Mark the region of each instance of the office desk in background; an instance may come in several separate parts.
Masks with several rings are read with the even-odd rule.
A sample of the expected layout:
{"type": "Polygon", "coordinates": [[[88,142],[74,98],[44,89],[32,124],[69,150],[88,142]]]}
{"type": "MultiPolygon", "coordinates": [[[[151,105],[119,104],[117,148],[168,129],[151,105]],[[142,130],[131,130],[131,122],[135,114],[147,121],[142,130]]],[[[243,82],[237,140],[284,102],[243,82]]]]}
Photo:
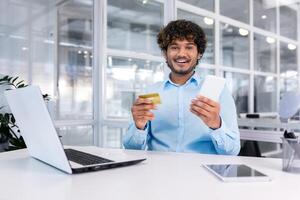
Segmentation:
{"type": "Polygon", "coordinates": [[[298,135],[300,130],[300,122],[298,121],[290,121],[287,123],[282,122],[278,119],[262,118],[253,119],[245,118],[239,118],[238,121],[239,128],[240,134],[241,139],[245,140],[258,141],[267,142],[282,143],[282,139],[281,138],[283,135],[284,130],[291,130],[296,132],[296,135],[298,135]]]}
{"type": "MultiPolygon", "coordinates": [[[[182,153],[169,153],[155,152],[135,151],[115,149],[100,149],[112,154],[122,152],[127,154],[144,155],[147,157],[147,161],[140,164],[127,167],[74,175],[68,175],[56,169],[29,157],[27,150],[21,150],[10,152],[0,153],[0,200],[57,200],[61,199],[66,200],[144,200],[200,200],[222,200],[229,199],[250,200],[248,199],[258,200],[262,199],[281,200],[285,199],[294,200],[299,200],[300,196],[300,175],[288,173],[281,171],[281,159],[256,158],[182,153]],[[226,183],[222,182],[200,165],[209,163],[242,163],[253,167],[267,174],[274,179],[270,182],[232,183],[226,183]]],[[[96,147],[87,147],[95,151],[96,147]]]]}

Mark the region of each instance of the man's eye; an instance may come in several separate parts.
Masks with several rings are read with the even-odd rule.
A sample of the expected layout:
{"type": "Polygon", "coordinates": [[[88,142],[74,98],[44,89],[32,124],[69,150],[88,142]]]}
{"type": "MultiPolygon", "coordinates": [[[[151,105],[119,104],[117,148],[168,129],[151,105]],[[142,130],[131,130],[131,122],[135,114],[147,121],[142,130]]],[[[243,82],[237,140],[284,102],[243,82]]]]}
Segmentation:
{"type": "Polygon", "coordinates": [[[169,47],[173,50],[175,50],[179,48],[175,46],[174,46],[169,47]]]}
{"type": "Polygon", "coordinates": [[[191,46],[188,46],[186,48],[189,50],[191,50],[195,47],[191,46]]]}

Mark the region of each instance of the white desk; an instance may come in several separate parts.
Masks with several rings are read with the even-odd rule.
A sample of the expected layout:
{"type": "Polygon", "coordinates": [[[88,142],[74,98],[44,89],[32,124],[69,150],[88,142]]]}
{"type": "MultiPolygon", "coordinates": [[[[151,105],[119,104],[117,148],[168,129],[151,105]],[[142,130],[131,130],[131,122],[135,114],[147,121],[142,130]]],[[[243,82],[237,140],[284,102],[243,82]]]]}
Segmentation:
{"type": "MultiPolygon", "coordinates": [[[[54,200],[62,199],[77,200],[121,200],[125,199],[132,200],[175,200],[179,199],[184,200],[217,200],[234,199],[245,200],[249,199],[258,200],[265,199],[276,200],[281,200],[285,199],[292,200],[300,200],[300,175],[288,173],[281,171],[281,159],[275,159],[240,157],[194,154],[163,153],[155,152],[134,151],[116,150],[106,150],[112,153],[123,151],[129,154],[143,154],[149,159],[144,163],[127,167],[74,175],[68,175],[58,170],[29,157],[26,150],[19,150],[19,151],[0,153],[0,200],[45,200],[49,199],[54,200]],[[274,179],[270,182],[234,183],[223,183],[200,165],[205,163],[242,163],[247,164],[267,174],[274,179]]],[[[92,150],[96,147],[88,147],[92,150]]]]}

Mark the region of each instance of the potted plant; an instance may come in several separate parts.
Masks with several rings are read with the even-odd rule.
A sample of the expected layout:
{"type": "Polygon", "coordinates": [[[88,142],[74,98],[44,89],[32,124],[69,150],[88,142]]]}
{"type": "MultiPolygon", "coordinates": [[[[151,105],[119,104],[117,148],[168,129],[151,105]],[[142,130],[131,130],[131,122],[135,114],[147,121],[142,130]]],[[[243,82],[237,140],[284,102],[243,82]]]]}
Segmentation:
{"type": "MultiPolygon", "coordinates": [[[[26,148],[25,142],[20,134],[20,131],[16,123],[16,121],[12,113],[11,114],[7,108],[7,105],[1,105],[0,108],[0,143],[2,148],[0,148],[0,149],[5,150],[13,150],[17,149],[26,148]]],[[[19,81],[19,77],[3,76],[5,77],[0,78],[0,86],[5,90],[15,89],[22,88],[27,86],[28,85],[24,83],[24,80],[19,81]]]]}

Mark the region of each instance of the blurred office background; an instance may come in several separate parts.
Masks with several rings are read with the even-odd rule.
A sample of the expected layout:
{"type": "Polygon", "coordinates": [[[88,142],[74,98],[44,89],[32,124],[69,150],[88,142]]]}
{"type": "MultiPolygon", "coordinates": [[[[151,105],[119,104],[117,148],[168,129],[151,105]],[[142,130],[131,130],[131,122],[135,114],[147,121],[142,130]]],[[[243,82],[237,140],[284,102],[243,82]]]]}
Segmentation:
{"type": "MultiPolygon", "coordinates": [[[[107,147],[120,148],[122,136],[125,132],[130,118],[130,108],[137,95],[149,84],[163,80],[168,71],[156,42],[156,35],[162,26],[171,20],[180,19],[193,20],[203,28],[208,38],[207,50],[197,70],[200,75],[213,74],[225,77],[236,103],[238,114],[247,113],[260,113],[267,116],[277,116],[280,97],[285,91],[295,91],[299,89],[299,77],[300,13],[299,0],[165,0],[4,0],[0,0],[0,74],[5,75],[18,76],[30,84],[39,85],[43,92],[50,95],[51,112],[57,129],[62,138],[63,143],[69,145],[96,145],[107,147]]],[[[280,146],[263,141],[259,143],[263,151],[276,151],[280,146]]]]}

